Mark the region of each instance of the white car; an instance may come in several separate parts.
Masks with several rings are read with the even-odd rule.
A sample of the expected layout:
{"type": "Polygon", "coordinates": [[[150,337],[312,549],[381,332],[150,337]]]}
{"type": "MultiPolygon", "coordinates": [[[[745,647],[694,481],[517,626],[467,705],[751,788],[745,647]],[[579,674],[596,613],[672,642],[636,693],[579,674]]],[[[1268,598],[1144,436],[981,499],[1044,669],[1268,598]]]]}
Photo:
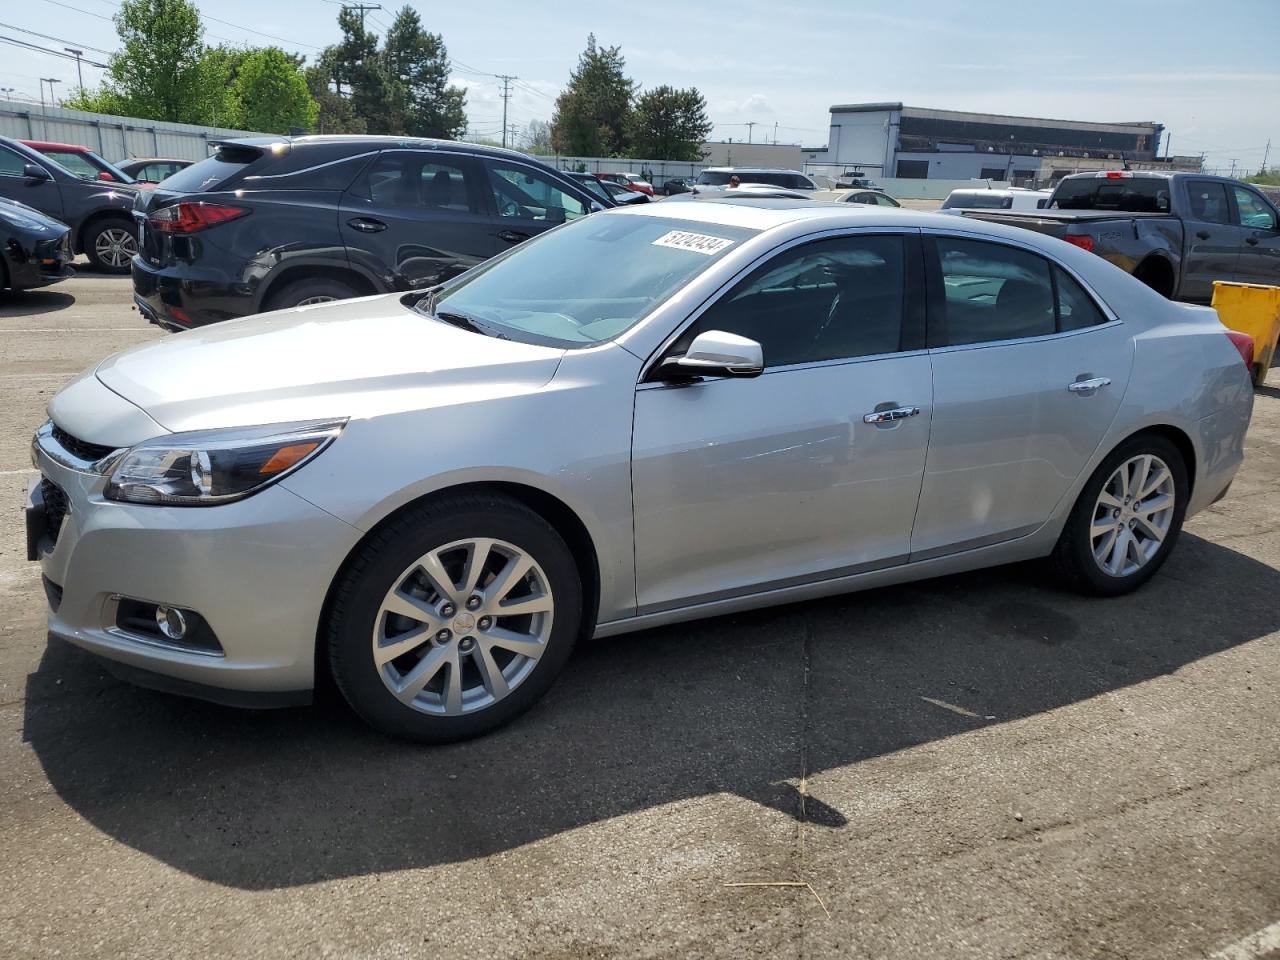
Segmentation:
{"type": "Polygon", "coordinates": [[[940,207],[943,212],[955,209],[982,209],[1033,210],[1045,208],[1052,194],[1051,190],[1032,190],[1021,188],[995,189],[986,188],[960,188],[952,191],[940,207]]]}

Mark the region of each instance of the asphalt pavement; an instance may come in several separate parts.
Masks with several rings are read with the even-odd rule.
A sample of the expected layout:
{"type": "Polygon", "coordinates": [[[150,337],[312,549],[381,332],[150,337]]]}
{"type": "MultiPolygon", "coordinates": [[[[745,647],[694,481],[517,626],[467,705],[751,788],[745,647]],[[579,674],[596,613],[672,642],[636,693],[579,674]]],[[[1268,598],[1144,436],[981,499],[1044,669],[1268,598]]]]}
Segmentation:
{"type": "Polygon", "coordinates": [[[1259,390],[1245,465],[1227,498],[1191,522],[1165,569],[1137,595],[1102,602],[1061,591],[1036,564],[1010,567],[592,642],[582,647],[550,695],[518,723],[479,741],[438,749],[382,740],[330,699],[307,709],[246,713],[138,689],[110,678],[87,654],[48,638],[37,566],[26,562],[20,505],[30,473],[29,441],[49,397],[70,377],[110,352],[162,335],[129,309],[129,280],[87,274],[42,292],[0,296],[0,503],[0,862],[0,957],[606,958],[643,957],[1089,958],[1254,960],[1280,954],[1280,374],[1259,390]]]}

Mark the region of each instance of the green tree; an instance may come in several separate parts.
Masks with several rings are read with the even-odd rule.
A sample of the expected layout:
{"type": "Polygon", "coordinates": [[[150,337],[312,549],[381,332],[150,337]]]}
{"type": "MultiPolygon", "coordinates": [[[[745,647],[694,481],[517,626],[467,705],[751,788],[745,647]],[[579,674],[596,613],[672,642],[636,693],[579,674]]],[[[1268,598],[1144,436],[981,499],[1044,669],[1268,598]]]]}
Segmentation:
{"type": "Polygon", "coordinates": [[[449,64],[446,48],[441,35],[426,31],[417,12],[407,4],[396,15],[383,45],[382,60],[390,79],[399,87],[395,92],[404,99],[396,111],[402,122],[404,133],[415,136],[455,139],[465,132],[467,124],[465,112],[466,90],[449,85],[449,64]]]}
{"type": "Polygon", "coordinates": [[[176,122],[226,126],[235,116],[235,99],[228,83],[225,59],[209,55],[198,10],[187,0],[123,0],[114,20],[122,49],[111,57],[102,87],[66,101],[69,107],[176,122]]]}
{"type": "Polygon", "coordinates": [[[1245,182],[1261,185],[1272,186],[1280,186],[1280,170],[1270,169],[1272,170],[1261,170],[1257,173],[1251,176],[1247,177],[1245,182]]]}
{"type": "Polygon", "coordinates": [[[317,133],[346,133],[363,134],[368,132],[366,122],[356,115],[350,100],[337,92],[335,75],[336,64],[326,51],[319,59],[319,63],[308,68],[305,72],[305,79],[311,95],[319,107],[315,127],[317,133]]]}
{"type": "Polygon", "coordinates": [[[696,88],[678,89],[664,85],[642,93],[630,117],[629,132],[633,155],[662,159],[697,162],[703,158],[702,146],[714,126],[707,116],[705,98],[696,88]]]}
{"type": "Polygon", "coordinates": [[[296,60],[277,47],[266,47],[249,51],[238,66],[233,83],[233,91],[238,103],[239,124],[245,129],[275,133],[287,133],[294,128],[313,129],[320,109],[309,91],[306,79],[296,60]]]}
{"type": "Polygon", "coordinates": [[[546,121],[534,119],[527,124],[524,135],[526,152],[534,154],[552,154],[552,138],[551,125],[546,121]]]}
{"type": "Polygon", "coordinates": [[[378,47],[379,36],[365,29],[357,10],[344,7],[337,18],[343,36],[338,44],[326,49],[323,56],[332,64],[333,76],[339,94],[347,96],[354,115],[365,122],[367,132],[374,134],[399,134],[404,132],[404,116],[405,97],[402,85],[387,69],[378,47]]]}
{"type": "Polygon", "coordinates": [[[618,47],[599,48],[594,34],[590,34],[584,50],[565,90],[557,99],[552,124],[552,142],[558,152],[574,155],[607,156],[623,155],[628,149],[627,126],[636,85],[625,73],[625,60],[618,47]]]}

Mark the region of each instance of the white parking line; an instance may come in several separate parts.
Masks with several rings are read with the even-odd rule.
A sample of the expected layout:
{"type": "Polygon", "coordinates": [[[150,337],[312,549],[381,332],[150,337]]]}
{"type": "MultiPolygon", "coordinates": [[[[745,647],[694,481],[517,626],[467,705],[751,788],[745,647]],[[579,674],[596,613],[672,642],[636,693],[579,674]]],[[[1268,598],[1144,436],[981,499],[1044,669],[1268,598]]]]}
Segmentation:
{"type": "Polygon", "coordinates": [[[23,468],[25,469],[7,470],[0,470],[0,476],[28,474],[33,474],[37,472],[34,468],[23,468]]]}
{"type": "Polygon", "coordinates": [[[1258,960],[1280,950],[1280,921],[1277,921],[1233,943],[1210,955],[1208,960],[1258,960]]]}

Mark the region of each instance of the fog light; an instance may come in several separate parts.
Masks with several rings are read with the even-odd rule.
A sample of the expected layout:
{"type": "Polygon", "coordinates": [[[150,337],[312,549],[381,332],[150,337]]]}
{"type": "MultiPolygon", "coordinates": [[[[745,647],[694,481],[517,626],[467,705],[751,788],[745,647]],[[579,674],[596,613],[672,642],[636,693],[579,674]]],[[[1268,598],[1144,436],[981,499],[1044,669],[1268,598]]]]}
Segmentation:
{"type": "Polygon", "coordinates": [[[187,620],[182,610],[161,605],[156,607],[155,620],[160,630],[167,638],[177,641],[183,639],[188,629],[187,620]]]}

